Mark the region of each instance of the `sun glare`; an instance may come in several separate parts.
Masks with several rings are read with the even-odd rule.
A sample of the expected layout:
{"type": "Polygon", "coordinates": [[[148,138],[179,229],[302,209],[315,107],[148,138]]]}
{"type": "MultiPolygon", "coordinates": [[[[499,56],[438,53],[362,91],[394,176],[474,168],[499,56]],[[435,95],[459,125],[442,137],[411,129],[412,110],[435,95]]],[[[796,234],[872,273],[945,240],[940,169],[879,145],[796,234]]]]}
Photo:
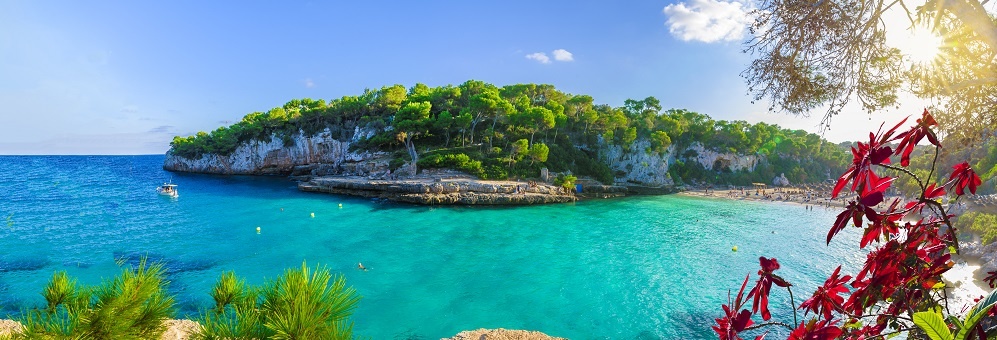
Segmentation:
{"type": "Polygon", "coordinates": [[[928,29],[922,27],[918,27],[913,30],[908,31],[909,35],[898,47],[907,57],[913,64],[924,64],[929,63],[937,58],[940,52],[940,49],[943,43],[943,39],[928,29]]]}

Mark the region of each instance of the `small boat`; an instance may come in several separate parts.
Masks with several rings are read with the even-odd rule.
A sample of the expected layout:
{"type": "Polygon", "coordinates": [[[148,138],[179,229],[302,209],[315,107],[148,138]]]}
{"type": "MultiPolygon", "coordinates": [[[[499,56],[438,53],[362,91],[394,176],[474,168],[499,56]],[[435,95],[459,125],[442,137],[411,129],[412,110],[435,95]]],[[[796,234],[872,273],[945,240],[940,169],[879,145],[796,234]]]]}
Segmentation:
{"type": "Polygon", "coordinates": [[[160,195],[169,196],[174,198],[178,197],[177,185],[170,183],[164,183],[163,185],[159,186],[156,190],[160,195]]]}

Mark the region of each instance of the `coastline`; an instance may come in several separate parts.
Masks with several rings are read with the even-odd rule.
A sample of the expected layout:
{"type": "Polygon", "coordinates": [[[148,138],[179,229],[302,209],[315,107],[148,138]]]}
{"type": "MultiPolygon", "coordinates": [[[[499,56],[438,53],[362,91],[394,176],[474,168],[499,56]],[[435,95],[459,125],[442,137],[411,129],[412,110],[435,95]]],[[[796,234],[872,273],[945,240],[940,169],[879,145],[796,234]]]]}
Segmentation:
{"type": "MultiPolygon", "coordinates": [[[[953,311],[958,314],[966,310],[976,302],[972,301],[994,290],[983,281],[988,271],[997,270],[988,266],[997,263],[997,244],[983,245],[977,240],[960,241],[960,253],[952,255],[953,267],[942,275],[954,304],[953,311]]],[[[812,195],[813,199],[807,200],[805,194],[798,194],[802,192],[806,193],[806,188],[790,187],[786,187],[779,189],[768,189],[769,195],[742,195],[742,190],[718,190],[699,188],[678,193],[685,196],[718,199],[752,201],[779,204],[790,204],[817,207],[823,207],[827,209],[844,207],[846,203],[843,199],[830,200],[828,195],[823,197],[818,190],[816,195],[812,195]]]]}

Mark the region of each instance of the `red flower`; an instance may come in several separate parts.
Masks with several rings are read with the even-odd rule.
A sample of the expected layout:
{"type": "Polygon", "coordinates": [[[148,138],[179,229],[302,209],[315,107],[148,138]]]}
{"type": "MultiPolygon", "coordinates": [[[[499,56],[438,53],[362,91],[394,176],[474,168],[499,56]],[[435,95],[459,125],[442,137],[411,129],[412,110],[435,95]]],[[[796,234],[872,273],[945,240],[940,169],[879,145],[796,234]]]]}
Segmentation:
{"type": "Polygon", "coordinates": [[[925,137],[935,146],[942,147],[935,134],[930,127],[938,124],[931,114],[925,109],[921,118],[917,120],[917,125],[910,130],[899,135],[902,139],[897,148],[895,154],[901,155],[901,165],[905,167],[909,166],[910,155],[918,143],[925,137]]]}
{"type": "Polygon", "coordinates": [[[994,286],[997,285],[997,271],[991,271],[987,273],[990,275],[983,279],[985,280],[991,288],[997,288],[997,287],[994,286]]]}
{"type": "Polygon", "coordinates": [[[758,272],[759,278],[756,285],[748,295],[754,297],[752,308],[752,312],[758,312],[760,309],[763,320],[769,320],[771,316],[768,306],[768,296],[773,283],[781,287],[788,287],[792,285],[773,273],[773,272],[781,267],[775,258],[767,259],[764,256],[759,258],[761,268],[758,272]]]}
{"type": "Polygon", "coordinates": [[[941,197],[945,195],[944,186],[936,186],[935,182],[928,186],[924,192],[924,199],[933,199],[941,197]]]}
{"type": "Polygon", "coordinates": [[[749,276],[746,277],[735,300],[731,301],[728,295],[728,304],[722,305],[725,315],[723,318],[716,318],[717,326],[712,327],[718,335],[721,340],[741,340],[737,334],[753,324],[750,311],[746,309],[741,309],[746,300],[742,300],[743,296],[743,292],[747,284],[749,276]],[[737,312],[740,308],[741,312],[737,312]]]}
{"type": "Polygon", "coordinates": [[[823,286],[819,287],[812,297],[801,304],[800,308],[808,311],[812,311],[816,314],[823,314],[826,320],[830,320],[832,311],[841,311],[845,299],[838,294],[849,292],[848,289],[843,285],[853,277],[847,275],[840,278],[838,277],[841,267],[840,265],[825,282],[823,286]]]}
{"type": "Polygon", "coordinates": [[[849,181],[853,182],[851,189],[853,192],[857,188],[868,182],[870,174],[874,175],[871,170],[871,165],[882,164],[890,164],[890,156],[894,151],[886,144],[901,137],[892,138],[893,134],[900,125],[907,120],[905,119],[884,134],[875,135],[871,133],[869,143],[857,143],[857,147],[851,147],[853,158],[852,165],[839,178],[832,192],[832,198],[836,198],[840,192],[849,181]]]}
{"type": "Polygon", "coordinates": [[[888,241],[890,236],[899,234],[899,228],[897,222],[904,217],[903,213],[897,211],[900,200],[896,198],[888,209],[884,213],[868,216],[871,222],[865,230],[863,237],[860,243],[860,247],[864,248],[873,241],[879,241],[881,236],[888,241]]]}
{"type": "Polygon", "coordinates": [[[826,340],[835,339],[843,333],[841,329],[833,325],[834,322],[830,320],[826,320],[818,322],[816,319],[812,319],[808,322],[802,323],[790,333],[788,340],[826,340]]]}
{"type": "Polygon", "coordinates": [[[955,188],[957,195],[964,195],[964,191],[967,186],[969,187],[971,193],[975,194],[976,188],[982,183],[980,178],[970,166],[968,162],[964,162],[953,166],[954,171],[950,177],[949,182],[955,188]]]}
{"type": "Polygon", "coordinates": [[[871,207],[882,203],[884,199],[883,191],[885,191],[892,179],[888,177],[880,178],[870,171],[869,176],[872,185],[864,186],[862,194],[857,202],[851,201],[844,211],[837,216],[835,221],[828,233],[826,240],[828,245],[835,235],[846,227],[850,220],[857,228],[862,226],[863,216],[874,222],[881,220],[881,216],[871,207]]]}

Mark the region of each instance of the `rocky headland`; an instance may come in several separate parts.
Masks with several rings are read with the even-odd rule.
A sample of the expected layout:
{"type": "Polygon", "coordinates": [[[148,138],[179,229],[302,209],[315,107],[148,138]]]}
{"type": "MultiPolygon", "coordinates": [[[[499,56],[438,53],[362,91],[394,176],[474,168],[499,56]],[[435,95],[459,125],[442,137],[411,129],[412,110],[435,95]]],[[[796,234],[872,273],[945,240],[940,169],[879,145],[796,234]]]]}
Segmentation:
{"type": "Polygon", "coordinates": [[[484,181],[468,178],[446,179],[438,177],[434,178],[417,178],[390,180],[382,180],[359,177],[327,176],[329,177],[317,177],[297,184],[300,190],[310,192],[320,192],[386,199],[394,201],[430,205],[524,205],[573,202],[578,199],[572,192],[561,187],[540,183],[505,181],[484,181]]]}
{"type": "Polygon", "coordinates": [[[480,180],[456,171],[434,170],[411,173],[408,166],[392,169],[389,165],[392,156],[386,152],[370,151],[350,151],[353,144],[377,132],[356,128],[349,139],[340,137],[327,129],[312,135],[298,133],[285,140],[275,135],[265,141],[255,139],[243,142],[229,155],[205,154],[194,160],[168,152],[163,167],[167,171],[230,175],[269,175],[286,176],[299,181],[299,189],[305,191],[352,195],[419,204],[441,205],[523,205],[573,202],[579,199],[620,197],[630,195],[667,194],[681,191],[668,174],[669,166],[679,154],[695,154],[694,160],[708,169],[718,166],[750,171],[758,161],[754,155],[744,156],[734,154],[711,152],[697,143],[678,151],[674,146],[661,153],[645,151],[650,144],[645,140],[639,140],[627,147],[603,143],[596,152],[617,173],[613,184],[606,185],[593,180],[578,179],[584,190],[578,193],[551,185],[552,176],[535,181],[492,181],[480,180]]]}

